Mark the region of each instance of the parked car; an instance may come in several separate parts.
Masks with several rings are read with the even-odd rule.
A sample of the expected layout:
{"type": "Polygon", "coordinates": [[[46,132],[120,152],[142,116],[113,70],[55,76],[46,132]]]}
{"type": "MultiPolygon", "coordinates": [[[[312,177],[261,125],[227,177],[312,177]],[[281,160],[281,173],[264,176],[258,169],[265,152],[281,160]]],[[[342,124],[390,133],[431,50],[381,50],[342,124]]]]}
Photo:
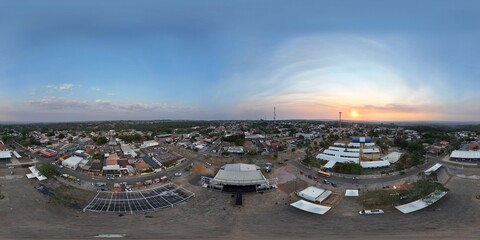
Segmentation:
{"type": "Polygon", "coordinates": [[[177,177],[178,177],[182,175],[182,173],[180,172],[178,172],[173,175],[177,177]]]}
{"type": "Polygon", "coordinates": [[[330,183],[327,179],[323,179],[324,184],[329,185],[330,183]]]}
{"type": "Polygon", "coordinates": [[[362,215],[369,215],[378,214],[382,214],[385,212],[381,209],[374,209],[370,210],[363,210],[359,211],[359,214],[362,215]]]}
{"type": "Polygon", "coordinates": [[[333,187],[337,187],[337,184],[333,182],[331,182],[331,184],[333,187]]]}

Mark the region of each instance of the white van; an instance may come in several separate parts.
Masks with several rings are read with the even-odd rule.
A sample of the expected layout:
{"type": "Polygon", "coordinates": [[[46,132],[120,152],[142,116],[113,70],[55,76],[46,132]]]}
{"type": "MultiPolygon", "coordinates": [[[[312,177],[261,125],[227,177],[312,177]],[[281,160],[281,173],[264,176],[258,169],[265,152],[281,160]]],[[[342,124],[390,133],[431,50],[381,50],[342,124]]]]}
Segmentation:
{"type": "Polygon", "coordinates": [[[362,215],[367,215],[378,214],[382,214],[385,212],[381,209],[374,209],[370,210],[365,210],[359,211],[359,214],[362,215]]]}

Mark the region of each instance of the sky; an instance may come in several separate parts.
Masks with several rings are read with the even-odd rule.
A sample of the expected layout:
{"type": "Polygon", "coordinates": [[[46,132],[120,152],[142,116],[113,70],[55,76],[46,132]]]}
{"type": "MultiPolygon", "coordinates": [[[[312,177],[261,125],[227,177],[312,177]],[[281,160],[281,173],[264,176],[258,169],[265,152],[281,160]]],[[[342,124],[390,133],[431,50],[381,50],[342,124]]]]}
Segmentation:
{"type": "Polygon", "coordinates": [[[308,0],[298,1],[269,0],[217,1],[88,1],[0,1],[0,121],[55,122],[74,121],[182,119],[203,120],[223,120],[272,119],[275,106],[277,119],[336,119],[341,111],[343,119],[374,121],[479,121],[480,53],[480,3],[476,1],[383,1],[308,0]]]}

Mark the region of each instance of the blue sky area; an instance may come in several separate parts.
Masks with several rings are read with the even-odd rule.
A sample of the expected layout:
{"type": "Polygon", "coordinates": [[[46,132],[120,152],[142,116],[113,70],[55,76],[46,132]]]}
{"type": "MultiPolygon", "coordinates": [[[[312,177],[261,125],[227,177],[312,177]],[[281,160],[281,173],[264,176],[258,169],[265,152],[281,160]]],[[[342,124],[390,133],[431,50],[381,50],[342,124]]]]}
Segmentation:
{"type": "Polygon", "coordinates": [[[341,110],[347,119],[370,120],[454,120],[479,121],[480,47],[480,3],[476,1],[264,1],[8,1],[0,1],[0,121],[62,121],[152,119],[272,119],[275,105],[278,119],[334,119],[341,110]]]}

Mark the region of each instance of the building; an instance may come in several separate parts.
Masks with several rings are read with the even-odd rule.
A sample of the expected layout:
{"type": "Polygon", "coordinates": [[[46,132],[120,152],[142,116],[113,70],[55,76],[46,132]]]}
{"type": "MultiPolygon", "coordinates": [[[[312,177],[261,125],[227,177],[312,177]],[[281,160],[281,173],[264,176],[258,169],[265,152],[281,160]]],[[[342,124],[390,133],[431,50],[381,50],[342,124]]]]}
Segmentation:
{"type": "Polygon", "coordinates": [[[131,145],[125,144],[121,144],[121,149],[124,155],[129,155],[133,157],[133,158],[137,157],[137,153],[129,146],[131,145]]]}
{"type": "Polygon", "coordinates": [[[244,149],[243,146],[230,146],[232,147],[228,147],[227,152],[229,153],[242,154],[244,153],[244,149]]]}
{"type": "Polygon", "coordinates": [[[62,166],[75,170],[76,170],[79,165],[83,159],[84,158],[76,156],[72,156],[62,161],[62,166]]]}
{"type": "Polygon", "coordinates": [[[227,164],[221,167],[213,179],[210,180],[211,187],[223,190],[224,191],[256,191],[262,189],[269,189],[276,188],[276,186],[271,184],[263,175],[260,167],[250,164],[236,163],[238,164],[227,164]]]}
{"type": "Polygon", "coordinates": [[[102,169],[102,173],[106,175],[119,176],[121,176],[121,170],[122,170],[119,164],[118,165],[118,160],[120,160],[117,154],[115,153],[111,153],[105,161],[105,164],[102,169]]]}
{"type": "Polygon", "coordinates": [[[7,150],[0,150],[0,160],[10,160],[12,156],[11,153],[11,151],[7,150]]]}
{"type": "Polygon", "coordinates": [[[318,202],[320,203],[326,199],[330,196],[332,192],[324,189],[311,186],[297,193],[298,196],[304,199],[314,203],[318,202]]]}
{"type": "Polygon", "coordinates": [[[480,151],[470,151],[456,150],[452,152],[450,156],[450,160],[454,161],[473,162],[479,162],[480,160],[480,151]]]}
{"type": "Polygon", "coordinates": [[[30,169],[31,173],[27,174],[26,175],[28,179],[36,178],[40,181],[46,180],[48,178],[46,177],[40,173],[36,167],[35,166],[31,166],[30,168],[29,166],[29,171],[30,169]]]}
{"type": "Polygon", "coordinates": [[[159,143],[158,142],[154,140],[149,140],[151,141],[144,141],[144,142],[140,147],[140,148],[144,149],[142,148],[154,147],[159,145],[159,143]]]}
{"type": "Polygon", "coordinates": [[[41,150],[36,150],[35,153],[38,153],[45,157],[50,158],[50,157],[54,157],[57,153],[56,151],[49,149],[43,149],[41,150]]]}

